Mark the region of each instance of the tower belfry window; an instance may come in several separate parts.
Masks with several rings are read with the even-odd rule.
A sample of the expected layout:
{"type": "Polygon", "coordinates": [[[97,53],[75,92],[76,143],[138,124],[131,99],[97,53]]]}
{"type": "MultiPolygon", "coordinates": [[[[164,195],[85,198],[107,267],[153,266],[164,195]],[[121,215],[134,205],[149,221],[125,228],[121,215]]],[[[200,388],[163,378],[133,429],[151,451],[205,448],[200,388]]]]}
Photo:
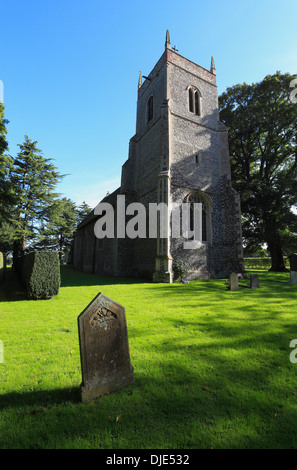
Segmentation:
{"type": "Polygon", "coordinates": [[[189,92],[189,110],[190,112],[194,112],[193,97],[193,91],[190,87],[189,92]]]}
{"type": "Polygon", "coordinates": [[[195,113],[196,115],[200,115],[199,102],[199,96],[197,91],[196,90],[194,94],[195,98],[195,113]]]}
{"type": "Polygon", "coordinates": [[[153,117],[153,96],[150,96],[150,97],[147,104],[147,122],[149,122],[153,117]]]}
{"type": "Polygon", "coordinates": [[[189,106],[189,111],[199,116],[201,115],[200,110],[200,94],[198,90],[193,88],[189,88],[188,92],[189,106]]]}

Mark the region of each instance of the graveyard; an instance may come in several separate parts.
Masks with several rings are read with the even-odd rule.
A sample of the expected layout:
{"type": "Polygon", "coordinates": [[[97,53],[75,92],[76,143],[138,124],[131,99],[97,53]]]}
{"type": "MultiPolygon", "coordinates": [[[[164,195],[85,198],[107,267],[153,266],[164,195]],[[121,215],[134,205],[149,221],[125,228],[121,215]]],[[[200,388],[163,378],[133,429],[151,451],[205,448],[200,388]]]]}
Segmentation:
{"type": "Polygon", "coordinates": [[[76,449],[203,449],[296,448],[297,442],[295,418],[297,409],[297,365],[292,359],[294,352],[290,344],[297,337],[296,320],[297,286],[289,273],[276,273],[261,269],[247,268],[247,279],[238,279],[238,289],[227,289],[225,279],[198,280],[187,283],[157,284],[138,279],[102,277],[79,272],[70,266],[61,266],[61,287],[58,295],[49,300],[27,300],[22,289],[9,268],[0,289],[1,311],[1,338],[4,348],[0,371],[1,377],[0,402],[1,411],[0,434],[1,449],[76,449]],[[135,379],[122,388],[82,402],[80,390],[82,379],[78,326],[78,318],[100,292],[125,308],[130,357],[135,379]],[[256,285],[251,289],[251,275],[257,275],[256,285]]]}
{"type": "Polygon", "coordinates": [[[97,465],[128,465],[142,470],[151,465],[193,464],[201,470],[201,450],[209,450],[210,459],[226,450],[256,450],[297,449],[297,54],[297,0],[262,2],[194,2],[126,2],[29,0],[2,2],[1,19],[2,44],[0,86],[0,450],[97,450],[97,465]]]}

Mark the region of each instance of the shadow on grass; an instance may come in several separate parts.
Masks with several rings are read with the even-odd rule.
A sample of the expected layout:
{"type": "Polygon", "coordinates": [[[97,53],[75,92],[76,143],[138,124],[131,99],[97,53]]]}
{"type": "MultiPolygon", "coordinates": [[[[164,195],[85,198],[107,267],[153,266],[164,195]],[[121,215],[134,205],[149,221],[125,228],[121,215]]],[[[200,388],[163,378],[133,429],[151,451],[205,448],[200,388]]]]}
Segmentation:
{"type": "Polygon", "coordinates": [[[14,301],[18,301],[27,300],[27,296],[26,291],[22,283],[19,279],[17,273],[12,270],[12,268],[6,269],[5,278],[0,287],[0,302],[14,301]]]}
{"type": "Polygon", "coordinates": [[[102,276],[103,275],[84,273],[76,269],[71,265],[61,265],[61,287],[82,286],[108,285],[127,284],[134,284],[149,283],[150,281],[145,279],[141,279],[124,277],[102,276]]]}
{"type": "MultiPolygon", "coordinates": [[[[222,295],[231,296],[225,298],[248,298],[245,296],[261,297],[267,294],[267,299],[276,298],[280,300],[284,298],[295,299],[297,291],[297,285],[290,285],[288,273],[275,273],[261,272],[257,272],[259,279],[259,288],[255,288],[251,289],[249,285],[249,281],[239,281],[239,289],[236,291],[231,291],[226,288],[225,283],[225,279],[213,279],[209,281],[190,281],[190,283],[186,285],[180,283],[159,285],[155,295],[166,295],[170,293],[171,297],[183,295],[184,299],[207,292],[214,295],[214,301],[218,296],[222,301],[222,295]]],[[[197,301],[199,298],[199,306],[204,297],[197,297],[197,301]]]]}
{"type": "Polygon", "coordinates": [[[135,384],[89,403],[81,404],[79,396],[79,388],[65,389],[55,389],[17,394],[13,393],[0,397],[0,408],[14,414],[13,429],[10,436],[4,434],[3,448],[79,448],[87,446],[89,448],[153,449],[188,448],[296,448],[295,415],[289,405],[283,411],[284,392],[279,384],[279,397],[277,392],[267,398],[272,370],[260,368],[247,363],[245,367],[236,368],[236,361],[216,363],[220,355],[214,350],[209,364],[215,364],[214,371],[209,370],[208,377],[197,376],[197,367],[191,368],[191,360],[186,368],[180,368],[173,359],[165,358],[161,376],[155,375],[138,374],[135,384]],[[215,368],[224,367],[224,374],[219,376],[215,368]]]}
{"type": "MultiPolygon", "coordinates": [[[[155,330],[146,330],[138,323],[139,328],[131,328],[129,333],[130,343],[141,334],[150,341],[142,341],[135,368],[136,384],[87,404],[80,404],[79,387],[26,391],[22,393],[9,393],[0,396],[0,407],[3,412],[2,429],[0,424],[2,442],[0,448],[78,448],[82,445],[91,448],[224,448],[297,448],[296,417],[296,374],[297,366],[289,362],[289,342],[297,334],[293,315],[281,323],[270,321],[279,313],[275,307],[269,314],[269,305],[276,302],[291,301],[296,299],[296,288],[288,284],[285,275],[277,276],[277,282],[267,273],[260,275],[260,289],[240,289],[235,292],[227,291],[222,280],[204,281],[193,281],[186,285],[150,284],[149,289],[158,301],[165,297],[173,303],[178,299],[177,308],[167,320],[173,328],[168,328],[169,333],[161,342],[155,330]],[[217,303],[227,300],[237,312],[226,322],[230,312],[222,313],[214,308],[203,315],[203,305],[216,307],[217,303]],[[257,299],[252,304],[236,302],[243,299],[257,299]],[[182,328],[189,330],[184,344],[182,328]],[[193,315],[189,320],[185,317],[188,312],[193,315]],[[181,334],[177,335],[179,327],[181,334]]],[[[128,284],[131,280],[116,278],[104,278],[78,273],[78,279],[69,285],[97,285],[99,279],[111,284],[128,284]]],[[[63,267],[64,274],[74,275],[72,268],[63,267]]],[[[133,279],[130,284],[138,283],[133,279]]],[[[131,358],[133,364],[133,347],[131,358]]]]}
{"type": "MultiPolygon", "coordinates": [[[[287,285],[273,285],[265,275],[261,280],[260,289],[243,289],[236,292],[226,291],[222,281],[202,282],[194,281],[187,285],[158,285],[154,292],[156,296],[167,296],[174,300],[182,296],[184,308],[200,311],[189,320],[178,315],[167,319],[173,328],[169,328],[170,335],[161,342],[154,331],[130,328],[130,344],[141,332],[151,341],[142,343],[141,353],[135,366],[135,384],[86,404],[80,402],[79,387],[26,391],[22,393],[10,393],[0,396],[0,408],[3,412],[2,441],[1,448],[97,448],[122,449],[141,448],[145,449],[168,448],[297,448],[296,417],[296,366],[289,362],[289,339],[296,337],[296,327],[294,319],[273,325],[265,310],[257,313],[258,303],[237,306],[238,310],[233,321],[225,322],[219,311],[213,310],[213,314],[203,315],[203,293],[207,287],[211,292],[211,302],[260,296],[263,304],[263,291],[269,302],[281,300],[285,293],[292,299],[296,297],[296,290],[287,285]],[[176,336],[174,328],[186,328],[190,331],[185,344],[182,335],[176,336]]],[[[279,315],[275,309],[271,315],[279,315]]]]}
{"type": "MultiPolygon", "coordinates": [[[[83,273],[74,268],[72,265],[61,265],[61,287],[84,286],[127,285],[140,284],[146,284],[157,285],[146,279],[122,277],[104,276],[93,274],[83,273]]],[[[176,282],[172,284],[159,284],[156,293],[162,295],[174,285],[175,294],[181,293],[186,294],[187,290],[194,290],[197,292],[206,288],[210,291],[216,291],[221,293],[227,290],[224,284],[225,279],[207,281],[203,280],[197,281],[190,281],[190,284],[186,285],[176,282]]],[[[0,301],[10,301],[27,300],[26,292],[16,273],[9,268],[6,273],[5,279],[0,286],[0,301]]],[[[282,272],[278,279],[269,278],[269,274],[265,271],[254,270],[250,272],[256,272],[259,276],[261,293],[265,289],[269,289],[271,286],[276,287],[292,289],[287,280],[284,280],[282,272]]],[[[239,290],[245,290],[249,289],[248,283],[239,282],[239,290]]],[[[257,289],[253,289],[255,292],[257,289]]]]}
{"type": "MultiPolygon", "coordinates": [[[[149,283],[149,281],[144,279],[129,278],[117,277],[101,276],[94,274],[83,273],[70,266],[61,265],[61,287],[90,286],[118,285],[119,284],[124,285],[149,283]]],[[[0,286],[0,302],[7,302],[28,300],[25,288],[19,279],[17,273],[12,270],[12,268],[8,268],[6,272],[4,280],[0,286]]]]}
{"type": "Polygon", "coordinates": [[[78,386],[77,388],[53,389],[36,391],[24,392],[19,393],[15,392],[8,393],[0,396],[0,409],[2,410],[6,408],[32,407],[32,414],[36,413],[40,410],[51,405],[62,404],[67,402],[80,403],[80,390],[78,386]]]}

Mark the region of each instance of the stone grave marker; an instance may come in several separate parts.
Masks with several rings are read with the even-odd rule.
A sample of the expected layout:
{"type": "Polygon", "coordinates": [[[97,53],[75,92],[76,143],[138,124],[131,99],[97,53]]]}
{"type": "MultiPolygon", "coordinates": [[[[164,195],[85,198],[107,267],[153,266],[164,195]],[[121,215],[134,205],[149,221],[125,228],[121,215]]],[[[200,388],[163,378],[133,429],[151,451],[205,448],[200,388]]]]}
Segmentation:
{"type": "Polygon", "coordinates": [[[250,279],[250,288],[259,288],[259,279],[257,274],[251,274],[250,279]]]}
{"type": "Polygon", "coordinates": [[[233,291],[238,290],[238,277],[237,273],[231,273],[230,278],[230,290],[233,291]]]}
{"type": "Polygon", "coordinates": [[[297,272],[295,271],[290,271],[290,279],[289,283],[292,285],[296,285],[295,284],[297,285],[297,272]]]}
{"type": "Polygon", "coordinates": [[[82,374],[81,393],[81,399],[84,402],[97,398],[108,392],[112,392],[124,387],[134,382],[134,371],[130,361],[127,327],[126,321],[125,308],[113,300],[101,293],[99,293],[78,317],[78,325],[82,374]]]}
{"type": "Polygon", "coordinates": [[[297,272],[297,254],[294,254],[289,256],[290,266],[290,271],[294,271],[297,272]]]}

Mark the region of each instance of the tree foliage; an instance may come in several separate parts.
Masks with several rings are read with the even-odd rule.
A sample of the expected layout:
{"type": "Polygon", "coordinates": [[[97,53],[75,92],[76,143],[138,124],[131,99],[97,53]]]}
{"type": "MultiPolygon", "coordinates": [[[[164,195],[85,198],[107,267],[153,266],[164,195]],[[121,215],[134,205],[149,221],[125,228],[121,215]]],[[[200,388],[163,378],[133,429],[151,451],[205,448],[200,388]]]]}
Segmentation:
{"type": "Polygon", "coordinates": [[[245,84],[239,84],[229,89],[219,97],[220,111],[220,117],[229,129],[229,141],[233,186],[240,193],[243,218],[243,233],[245,244],[249,251],[258,248],[261,244],[266,243],[272,258],[272,265],[271,270],[285,270],[283,258],[284,235],[292,232],[292,228],[296,226],[296,214],[291,210],[297,203],[297,105],[290,102],[290,83],[293,77],[289,74],[282,74],[278,72],[274,75],[266,76],[263,81],[251,85],[245,84]]]}
{"type": "Polygon", "coordinates": [[[5,120],[4,111],[4,106],[2,102],[0,100],[0,155],[2,156],[8,149],[8,143],[6,139],[7,130],[6,125],[7,125],[9,121],[6,119],[5,120]]]}
{"type": "Polygon", "coordinates": [[[77,208],[74,202],[67,198],[63,198],[61,199],[56,199],[48,208],[47,213],[43,221],[43,225],[39,233],[39,241],[35,248],[39,249],[44,248],[51,250],[58,251],[60,262],[62,258],[62,254],[65,254],[69,252],[73,237],[73,234],[77,226],[78,220],[77,208]]]}
{"type": "Polygon", "coordinates": [[[36,233],[39,229],[41,222],[48,208],[53,202],[58,195],[54,191],[57,184],[62,177],[57,170],[50,159],[43,158],[41,150],[36,147],[38,142],[30,140],[26,134],[24,143],[19,145],[20,149],[16,159],[14,159],[10,177],[12,183],[14,187],[16,198],[16,202],[13,213],[13,221],[15,229],[14,257],[23,254],[26,248],[27,240],[35,237],[36,233]]]}
{"type": "Polygon", "coordinates": [[[84,200],[82,204],[78,206],[77,211],[78,220],[78,224],[88,215],[89,215],[92,210],[90,206],[89,206],[84,200]]]}
{"type": "Polygon", "coordinates": [[[62,259],[62,255],[67,256],[70,252],[74,233],[78,224],[90,213],[91,209],[84,201],[78,208],[75,203],[68,198],[65,197],[61,199],[57,199],[47,208],[42,221],[42,226],[39,231],[38,237],[38,241],[34,244],[34,248],[39,250],[44,249],[58,251],[60,262],[62,259]]]}
{"type": "Polygon", "coordinates": [[[20,150],[15,159],[8,155],[7,128],[8,121],[4,116],[4,106],[0,101],[0,251],[6,252],[13,251],[14,261],[27,250],[38,249],[47,249],[59,252],[60,260],[62,255],[69,252],[75,230],[78,224],[91,212],[91,208],[84,202],[78,207],[68,198],[59,199],[59,195],[55,191],[57,184],[63,177],[51,160],[43,157],[41,150],[37,148],[38,141],[32,141],[26,134],[23,144],[19,145],[20,150]]]}
{"type": "Polygon", "coordinates": [[[8,143],[6,138],[7,132],[6,126],[9,122],[4,116],[4,107],[1,101],[0,103],[0,231],[3,222],[8,220],[10,215],[10,210],[14,200],[13,197],[14,193],[13,186],[10,180],[10,173],[12,166],[12,158],[6,153],[8,150],[8,143]]]}

